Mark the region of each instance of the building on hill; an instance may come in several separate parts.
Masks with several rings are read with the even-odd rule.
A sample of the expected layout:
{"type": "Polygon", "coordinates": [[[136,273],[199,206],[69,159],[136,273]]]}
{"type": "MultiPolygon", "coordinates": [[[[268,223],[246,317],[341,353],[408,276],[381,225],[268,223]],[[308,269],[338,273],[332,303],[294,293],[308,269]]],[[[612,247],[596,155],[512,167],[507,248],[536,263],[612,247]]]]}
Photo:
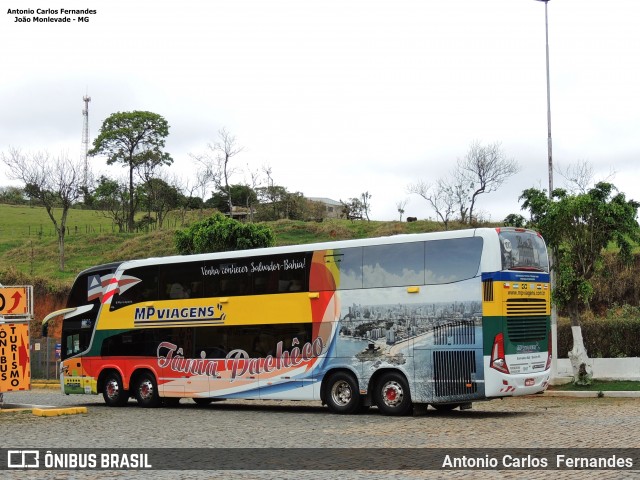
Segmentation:
{"type": "Polygon", "coordinates": [[[307,199],[313,202],[319,203],[323,205],[325,213],[325,218],[340,218],[342,213],[342,203],[325,197],[307,197],[307,199]]]}

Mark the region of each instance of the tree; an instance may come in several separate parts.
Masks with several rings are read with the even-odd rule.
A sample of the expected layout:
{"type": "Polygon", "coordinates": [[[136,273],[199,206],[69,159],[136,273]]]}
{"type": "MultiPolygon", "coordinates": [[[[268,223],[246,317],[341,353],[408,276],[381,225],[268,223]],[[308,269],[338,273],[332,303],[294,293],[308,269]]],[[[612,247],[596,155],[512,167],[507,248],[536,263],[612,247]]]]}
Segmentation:
{"type": "Polygon", "coordinates": [[[342,208],[341,217],[350,220],[363,220],[364,207],[361,200],[358,198],[352,198],[345,202],[341,200],[342,208]]]}
{"type": "Polygon", "coordinates": [[[243,224],[220,213],[216,213],[208,219],[195,223],[187,229],[176,231],[176,246],[179,253],[188,254],[238,250],[273,246],[275,242],[275,236],[273,232],[268,226],[251,223],[243,224]]]}
{"type": "Polygon", "coordinates": [[[408,189],[409,193],[414,193],[419,195],[428,202],[436,213],[436,217],[444,226],[446,231],[455,209],[456,198],[454,194],[454,188],[449,185],[445,179],[439,179],[435,186],[429,183],[423,181],[419,181],[414,184],[409,184],[408,189]]]}
{"type": "Polygon", "coordinates": [[[458,208],[459,214],[459,219],[461,223],[471,222],[471,217],[469,213],[471,192],[473,191],[473,183],[465,172],[459,168],[454,168],[449,177],[438,181],[442,183],[442,187],[445,197],[445,204],[450,203],[458,208]]]}
{"type": "MultiPolygon", "coordinates": [[[[593,166],[587,161],[581,161],[579,162],[571,163],[565,168],[561,168],[559,165],[556,170],[565,181],[565,188],[571,193],[586,193],[591,185],[598,183],[594,180],[595,176],[593,166]]],[[[607,182],[616,174],[612,170],[607,177],[598,179],[598,182],[607,182]]]]}
{"type": "Polygon", "coordinates": [[[458,210],[460,223],[470,223],[474,221],[474,209],[479,195],[497,190],[508,178],[518,172],[520,168],[515,160],[506,158],[498,142],[483,147],[479,142],[473,142],[470,147],[464,159],[459,159],[456,165],[447,176],[438,179],[435,184],[420,180],[408,186],[408,191],[419,195],[429,202],[437,217],[447,228],[454,211],[458,210]]]}
{"type": "Polygon", "coordinates": [[[157,227],[161,229],[166,215],[169,211],[178,206],[178,190],[164,179],[159,177],[149,179],[143,186],[145,194],[144,199],[149,212],[155,213],[156,217],[157,227]]]}
{"type": "Polygon", "coordinates": [[[101,211],[104,216],[111,219],[117,226],[119,232],[124,232],[127,222],[128,189],[125,181],[119,181],[108,178],[104,176],[101,176],[93,193],[93,203],[97,211],[101,211]]]}
{"type": "Polygon", "coordinates": [[[271,186],[257,188],[257,192],[260,203],[257,208],[256,219],[260,221],[273,221],[281,219],[301,220],[305,220],[312,215],[309,202],[304,197],[301,192],[290,192],[284,187],[277,185],[269,185],[271,186]]]}
{"type": "Polygon", "coordinates": [[[304,208],[305,216],[304,220],[311,221],[323,221],[327,216],[327,207],[324,203],[304,198],[304,208]]]}
{"type": "Polygon", "coordinates": [[[47,152],[24,154],[18,149],[10,148],[8,152],[1,155],[2,160],[9,168],[11,178],[19,180],[25,183],[25,194],[43,205],[54,226],[58,238],[59,258],[59,269],[64,272],[65,264],[65,239],[67,218],[69,210],[81,196],[83,192],[84,166],[82,161],[72,161],[67,155],[63,153],[54,158],[47,152]],[[55,213],[59,208],[60,213],[58,218],[55,213]]]}
{"type": "Polygon", "coordinates": [[[527,224],[526,218],[519,214],[512,214],[507,215],[503,221],[503,225],[513,227],[520,228],[524,228],[527,224]]]}
{"type": "MultiPolygon", "coordinates": [[[[229,186],[229,191],[233,205],[242,205],[249,209],[257,202],[258,197],[256,192],[248,185],[236,184],[229,186]]],[[[207,206],[215,208],[224,213],[232,213],[229,209],[228,193],[221,191],[217,191],[213,193],[212,197],[205,202],[207,206]]]]}
{"type": "MultiPolygon", "coordinates": [[[[272,168],[266,165],[262,168],[265,179],[266,186],[259,186],[255,188],[258,198],[259,203],[256,210],[256,220],[261,221],[273,221],[281,219],[304,220],[311,218],[322,218],[322,215],[318,216],[318,210],[317,206],[307,200],[301,192],[289,192],[284,186],[276,185],[272,176],[272,168]]],[[[257,174],[252,174],[252,184],[257,186],[257,174]]]]}
{"type": "Polygon", "coordinates": [[[208,144],[209,152],[199,155],[191,156],[204,167],[200,174],[205,180],[204,185],[212,183],[217,190],[223,192],[226,197],[228,205],[228,211],[231,212],[233,207],[231,188],[229,183],[231,176],[236,172],[231,163],[232,159],[244,149],[237,144],[236,137],[232,135],[223,127],[218,133],[219,140],[214,144],[208,144]]]}
{"type": "Polygon", "coordinates": [[[181,192],[178,196],[178,208],[180,209],[181,221],[181,226],[186,226],[186,215],[187,211],[192,210],[202,210],[204,207],[204,203],[200,197],[196,196],[185,195],[181,192]]]}
{"type": "Polygon", "coordinates": [[[464,159],[458,160],[457,169],[462,179],[462,185],[470,187],[469,223],[473,222],[473,214],[478,195],[495,191],[502,185],[504,181],[518,172],[521,168],[514,159],[507,158],[503,152],[499,142],[483,146],[477,141],[472,143],[464,159]]]}
{"type": "Polygon", "coordinates": [[[372,195],[367,191],[361,194],[360,198],[362,206],[362,211],[368,222],[369,221],[370,221],[369,215],[371,208],[370,201],[372,197],[372,195]]]}
{"type": "Polygon", "coordinates": [[[399,221],[402,222],[402,218],[405,212],[405,208],[408,202],[408,199],[404,199],[402,200],[397,202],[396,205],[397,210],[399,214],[399,221]]]}
{"type": "Polygon", "coordinates": [[[544,192],[536,189],[526,189],[520,197],[523,209],[528,209],[531,214],[531,225],[539,230],[551,251],[555,262],[556,284],[553,297],[559,306],[566,308],[571,321],[574,344],[569,356],[571,360],[576,381],[580,383],[589,382],[591,372],[580,328],[580,314],[588,306],[593,293],[592,278],[601,265],[604,251],[611,243],[619,247],[618,255],[627,262],[632,258],[632,241],[640,242],[640,229],[636,218],[640,203],[626,199],[624,193],[618,193],[614,185],[604,182],[599,182],[585,193],[568,194],[564,189],[555,189],[551,200],[544,192]]]}
{"type": "Polygon", "coordinates": [[[17,205],[22,205],[26,204],[26,199],[24,189],[19,187],[7,186],[9,187],[0,187],[0,203],[6,204],[17,205]]]}
{"type": "Polygon", "coordinates": [[[173,182],[175,184],[178,191],[178,208],[180,209],[181,221],[181,226],[185,227],[186,217],[186,212],[189,210],[202,210],[204,207],[204,203],[201,197],[196,196],[195,192],[200,188],[199,179],[192,183],[192,179],[190,177],[182,178],[175,176],[173,182]]]}
{"type": "Polygon", "coordinates": [[[88,153],[92,156],[103,154],[107,156],[107,164],[122,163],[129,171],[129,208],[127,222],[129,231],[133,231],[135,227],[134,219],[135,213],[135,196],[134,171],[139,168],[163,165],[170,165],[173,161],[169,154],[162,151],[165,145],[165,140],[169,132],[169,125],[163,117],[155,113],[144,111],[135,111],[131,112],[120,112],[112,114],[103,122],[98,136],[93,143],[93,147],[88,153]]]}

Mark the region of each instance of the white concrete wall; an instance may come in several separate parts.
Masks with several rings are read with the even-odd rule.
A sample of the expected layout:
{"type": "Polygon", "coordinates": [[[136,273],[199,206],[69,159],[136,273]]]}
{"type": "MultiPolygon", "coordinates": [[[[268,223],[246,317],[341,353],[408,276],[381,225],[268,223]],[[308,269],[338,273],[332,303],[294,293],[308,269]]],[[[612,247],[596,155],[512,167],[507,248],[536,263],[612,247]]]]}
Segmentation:
{"type": "MultiPolygon", "coordinates": [[[[590,359],[593,371],[593,378],[603,380],[635,380],[640,381],[640,357],[632,357],[630,358],[596,358],[590,359]]],[[[558,358],[557,377],[572,377],[573,373],[570,360],[558,358]]]]}

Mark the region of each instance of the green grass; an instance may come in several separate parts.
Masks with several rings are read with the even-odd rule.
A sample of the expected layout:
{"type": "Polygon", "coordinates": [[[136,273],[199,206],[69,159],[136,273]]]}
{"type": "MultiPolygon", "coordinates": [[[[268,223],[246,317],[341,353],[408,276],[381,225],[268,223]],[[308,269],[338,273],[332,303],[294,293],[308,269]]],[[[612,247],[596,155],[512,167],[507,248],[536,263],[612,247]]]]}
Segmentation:
{"type": "MultiPolygon", "coordinates": [[[[0,270],[14,269],[27,275],[70,284],[78,272],[94,265],[115,261],[177,254],[174,243],[175,230],[183,227],[179,212],[172,212],[167,218],[164,229],[147,233],[119,233],[117,227],[98,211],[74,209],[69,210],[65,240],[65,270],[60,272],[57,236],[54,227],[44,208],[0,204],[0,252],[3,260],[0,270]]],[[[287,245],[424,232],[441,230],[442,226],[432,221],[402,222],[327,220],[320,222],[309,222],[282,220],[267,223],[274,230],[277,245],[287,245]]],[[[209,211],[190,212],[187,221],[194,221],[210,215],[209,211]]],[[[451,225],[450,228],[465,228],[461,225],[451,225]]],[[[61,212],[57,211],[53,213],[58,218],[61,212]]]]}
{"type": "MultiPolygon", "coordinates": [[[[8,240],[19,238],[39,238],[56,236],[53,224],[43,207],[37,207],[21,206],[0,204],[0,215],[2,219],[0,226],[0,246],[8,240]]],[[[71,209],[68,214],[67,225],[71,232],[86,233],[90,231],[99,233],[112,231],[111,221],[96,211],[89,210],[71,209]]],[[[59,219],[61,211],[56,209],[54,216],[59,219]]]]}
{"type": "Polygon", "coordinates": [[[591,384],[586,386],[578,385],[571,383],[563,385],[553,386],[549,387],[549,390],[560,391],[636,391],[640,391],[640,381],[613,381],[593,380],[591,384]]]}

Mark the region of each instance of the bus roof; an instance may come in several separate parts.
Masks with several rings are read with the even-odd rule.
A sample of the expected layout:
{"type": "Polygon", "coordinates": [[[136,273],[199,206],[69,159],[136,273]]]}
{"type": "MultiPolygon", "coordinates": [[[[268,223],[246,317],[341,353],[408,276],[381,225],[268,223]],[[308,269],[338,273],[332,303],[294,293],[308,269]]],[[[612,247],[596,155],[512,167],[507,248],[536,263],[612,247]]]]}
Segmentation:
{"type": "Polygon", "coordinates": [[[82,271],[77,275],[78,277],[87,274],[94,272],[106,270],[111,270],[115,271],[121,264],[126,262],[120,261],[115,262],[110,263],[93,266],[82,271]]]}
{"type": "Polygon", "coordinates": [[[138,259],[121,262],[124,269],[156,264],[166,264],[188,262],[208,261],[258,256],[308,252],[313,251],[356,247],[363,246],[380,245],[444,239],[469,237],[478,236],[497,235],[495,228],[473,228],[471,229],[398,235],[358,239],[333,241],[253,249],[229,251],[187,255],[181,255],[162,257],[152,257],[144,259],[138,259]]]}

